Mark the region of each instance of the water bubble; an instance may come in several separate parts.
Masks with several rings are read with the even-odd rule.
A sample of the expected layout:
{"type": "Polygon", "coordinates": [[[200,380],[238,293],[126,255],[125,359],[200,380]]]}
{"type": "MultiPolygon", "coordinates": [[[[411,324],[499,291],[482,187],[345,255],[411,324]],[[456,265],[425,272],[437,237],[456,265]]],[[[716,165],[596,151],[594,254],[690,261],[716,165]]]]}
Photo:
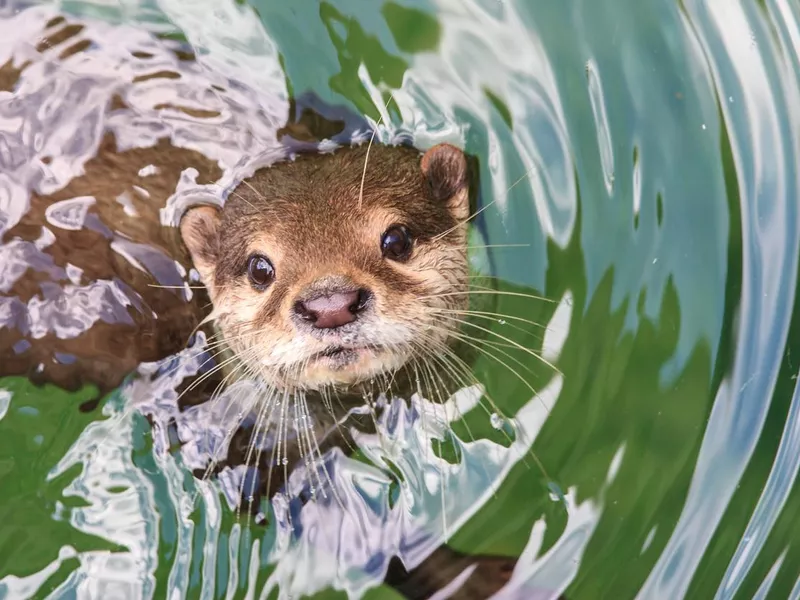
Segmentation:
{"type": "Polygon", "coordinates": [[[550,493],[549,494],[550,499],[554,502],[561,502],[566,504],[566,500],[562,491],[556,482],[550,481],[552,482],[548,482],[547,486],[550,493]]]}
{"type": "Polygon", "coordinates": [[[288,464],[288,458],[284,457],[282,461],[283,466],[288,464]]]}

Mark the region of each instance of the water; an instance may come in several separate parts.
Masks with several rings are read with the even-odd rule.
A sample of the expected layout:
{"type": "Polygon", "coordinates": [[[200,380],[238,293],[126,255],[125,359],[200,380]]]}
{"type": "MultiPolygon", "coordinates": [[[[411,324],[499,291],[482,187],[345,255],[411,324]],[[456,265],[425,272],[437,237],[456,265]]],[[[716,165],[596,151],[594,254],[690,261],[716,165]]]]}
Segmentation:
{"type": "MultiPolygon", "coordinates": [[[[148,118],[108,122],[126,146],[144,145],[167,132],[176,145],[199,149],[222,165],[224,182],[234,178],[242,158],[267,156],[291,96],[311,91],[322,102],[352,109],[377,125],[380,140],[410,132],[420,146],[452,140],[480,159],[483,210],[478,227],[476,265],[501,278],[506,291],[545,295],[553,304],[505,294],[496,308],[507,316],[486,327],[541,354],[558,372],[524,352],[482,357],[472,367],[499,410],[477,403],[477,390],[462,390],[444,410],[419,399],[388,409],[379,436],[359,436],[356,456],[332,450],[324,456],[336,493],[299,504],[301,492],[320,487],[318,476],[303,466],[290,475],[289,493],[259,507],[268,524],[247,526],[230,503],[246,471],[232,467],[205,484],[191,478],[230,426],[211,406],[178,413],[174,388],[181,373],[135,381],[88,414],[77,410],[92,390],[69,394],[7,378],[0,399],[0,597],[259,597],[263,589],[288,595],[399,597],[383,578],[391,554],[401,555],[408,569],[429,564],[452,580],[498,580],[502,564],[514,566],[500,598],[707,598],[800,598],[797,377],[800,333],[796,300],[800,142],[800,9],[795,2],[722,0],[595,3],[470,0],[299,3],[259,2],[253,8],[232,2],[152,2],[44,4],[0,22],[0,63],[33,50],[28,41],[56,9],[88,18],[104,63],[76,63],[75,71],[95,82],[92,95],[74,78],[49,78],[46,67],[28,74],[26,91],[50,103],[36,114],[0,95],[3,179],[0,207],[4,222],[21,217],[29,189],[58,190],[91,155],[99,117],[112,92],[115,69],[153,69],[129,58],[130,48],[143,46],[183,74],[181,80],[153,80],[125,98],[148,118]],[[200,58],[200,67],[177,63],[151,44],[144,31],[182,34],[200,58]],[[206,120],[175,112],[146,113],[156,100],[187,106],[212,103],[221,116],[206,120]],[[47,154],[54,158],[44,176],[30,158],[47,154]],[[226,93],[211,94],[207,81],[223,84],[226,93]],[[172,434],[186,443],[170,452],[172,434]],[[154,430],[140,415],[155,414],[154,430]],[[438,438],[452,450],[438,455],[438,438]]],[[[7,265],[46,264],[47,238],[34,245],[4,247],[0,283],[14,276],[7,265]]],[[[188,178],[162,217],[167,222],[186,197],[220,192],[188,178]]],[[[68,227],[84,218],[80,201],[49,216],[68,227]]],[[[39,326],[74,332],[84,320],[60,322],[41,309],[39,326]]],[[[97,320],[96,302],[86,302],[78,315],[97,320]]],[[[126,256],[145,262],[144,249],[128,246],[126,256]]],[[[164,281],[177,275],[162,267],[164,281]]]]}

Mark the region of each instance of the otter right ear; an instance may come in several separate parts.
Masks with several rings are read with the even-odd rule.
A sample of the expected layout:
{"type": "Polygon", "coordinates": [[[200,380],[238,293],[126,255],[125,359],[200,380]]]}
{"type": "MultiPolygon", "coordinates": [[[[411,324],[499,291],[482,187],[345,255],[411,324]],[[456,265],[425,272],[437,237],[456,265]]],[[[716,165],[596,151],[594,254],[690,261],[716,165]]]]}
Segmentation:
{"type": "Polygon", "coordinates": [[[180,223],[181,236],[191,256],[194,266],[198,271],[204,284],[208,287],[213,281],[216,261],[218,257],[219,245],[219,229],[220,219],[219,210],[213,206],[203,205],[189,209],[183,216],[180,223]]]}
{"type": "Polygon", "coordinates": [[[441,143],[429,149],[423,156],[421,162],[421,168],[429,183],[435,200],[445,202],[455,218],[460,221],[466,219],[469,215],[468,169],[466,157],[461,150],[448,143],[441,143]]]}

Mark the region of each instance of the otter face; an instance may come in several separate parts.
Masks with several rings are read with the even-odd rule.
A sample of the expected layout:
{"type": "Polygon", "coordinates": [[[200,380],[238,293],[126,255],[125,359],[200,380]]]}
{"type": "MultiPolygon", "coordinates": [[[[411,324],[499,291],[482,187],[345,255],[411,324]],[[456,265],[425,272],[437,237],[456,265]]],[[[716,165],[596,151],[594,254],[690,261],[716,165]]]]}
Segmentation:
{"type": "Polygon", "coordinates": [[[410,148],[372,146],[367,158],[367,147],[343,148],[331,154],[305,155],[261,170],[231,193],[222,211],[207,206],[190,209],[181,221],[181,234],[214,304],[213,318],[228,347],[238,356],[247,372],[259,375],[275,387],[287,390],[319,389],[329,386],[351,386],[407,367],[413,373],[415,361],[441,353],[457,329],[459,310],[467,307],[468,275],[466,224],[469,208],[466,160],[461,150],[443,143],[422,154],[410,148]]]}

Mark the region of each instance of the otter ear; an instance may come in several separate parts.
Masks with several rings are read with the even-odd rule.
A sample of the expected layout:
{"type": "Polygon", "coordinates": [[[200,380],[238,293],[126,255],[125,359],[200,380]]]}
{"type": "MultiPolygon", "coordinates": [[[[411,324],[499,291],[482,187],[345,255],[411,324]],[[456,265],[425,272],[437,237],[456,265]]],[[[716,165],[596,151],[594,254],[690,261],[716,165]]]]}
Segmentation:
{"type": "Polygon", "coordinates": [[[459,220],[466,219],[469,215],[469,197],[467,163],[466,158],[461,150],[450,144],[441,143],[428,150],[423,156],[421,162],[421,168],[430,185],[434,199],[438,201],[445,201],[455,218],[459,220]]]}
{"type": "Polygon", "coordinates": [[[198,271],[204,284],[208,287],[213,281],[216,261],[218,257],[219,243],[218,235],[220,220],[219,210],[213,206],[203,205],[189,209],[183,216],[180,223],[181,236],[191,256],[194,266],[198,271]]]}

